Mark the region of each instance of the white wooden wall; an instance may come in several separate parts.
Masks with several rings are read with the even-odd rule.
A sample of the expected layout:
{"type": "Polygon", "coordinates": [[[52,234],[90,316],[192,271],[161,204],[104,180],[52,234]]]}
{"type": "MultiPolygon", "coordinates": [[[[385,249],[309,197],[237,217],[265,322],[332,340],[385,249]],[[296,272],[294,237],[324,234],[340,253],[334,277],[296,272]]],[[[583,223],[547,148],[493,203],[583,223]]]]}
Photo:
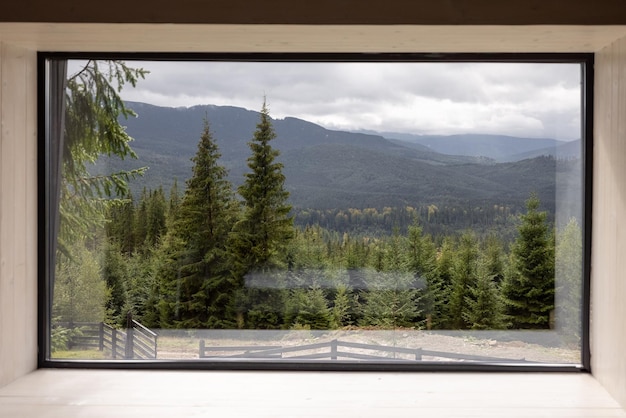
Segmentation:
{"type": "Polygon", "coordinates": [[[626,407],[626,40],[626,27],[483,27],[368,27],[318,28],[264,25],[241,28],[229,26],[189,26],[163,25],[147,26],[83,25],[0,24],[0,387],[36,368],[36,137],[36,50],[91,50],[252,51],[302,51],[307,50],[340,51],[385,51],[428,50],[465,52],[506,51],[532,52],[545,51],[597,51],[596,76],[596,121],[592,274],[592,365],[594,375],[621,404],[626,407]]]}
{"type": "Polygon", "coordinates": [[[626,408],[626,38],[622,38],[596,53],[595,77],[595,123],[593,217],[592,248],[592,320],[591,329],[592,371],[594,375],[621,404],[626,408]]]}
{"type": "Polygon", "coordinates": [[[37,341],[36,302],[37,295],[36,282],[37,261],[36,184],[36,56],[35,52],[0,42],[0,387],[36,368],[37,341]]]}

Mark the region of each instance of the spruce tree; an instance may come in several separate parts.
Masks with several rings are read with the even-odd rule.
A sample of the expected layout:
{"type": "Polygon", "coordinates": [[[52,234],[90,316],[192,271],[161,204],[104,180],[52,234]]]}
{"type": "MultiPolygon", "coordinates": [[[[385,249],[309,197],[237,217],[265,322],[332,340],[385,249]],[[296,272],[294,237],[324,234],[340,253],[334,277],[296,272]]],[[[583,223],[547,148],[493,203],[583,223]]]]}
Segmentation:
{"type": "Polygon", "coordinates": [[[167,282],[162,290],[166,293],[167,306],[162,307],[171,315],[170,321],[177,327],[192,328],[219,328],[234,326],[234,319],[230,311],[230,305],[234,290],[228,263],[227,241],[236,213],[236,206],[231,185],[227,178],[227,170],[218,163],[220,154],[209,128],[209,123],[205,119],[204,128],[198,146],[198,150],[193,159],[192,177],[187,181],[187,187],[165,245],[168,254],[164,254],[166,267],[164,272],[167,282]]]}
{"type": "Polygon", "coordinates": [[[128,85],[134,87],[139,80],[144,78],[148,72],[142,68],[137,69],[127,66],[125,62],[116,60],[99,61],[90,59],[81,69],[67,78],[67,89],[65,93],[65,126],[63,142],[62,181],[60,187],[58,245],[58,251],[71,259],[73,254],[69,251],[73,241],[79,241],[86,236],[92,235],[93,228],[104,227],[107,208],[116,204],[118,199],[129,194],[128,181],[142,174],[146,168],[98,175],[93,174],[93,163],[104,156],[124,158],[137,158],[130,146],[131,139],[120,121],[136,114],[127,107],[120,95],[123,86],[128,85]]]}
{"type": "Polygon", "coordinates": [[[449,307],[450,295],[452,286],[455,255],[455,248],[454,242],[451,237],[445,236],[438,252],[434,274],[428,283],[427,294],[428,296],[427,301],[432,302],[432,309],[431,326],[436,329],[444,329],[452,327],[452,320],[449,307]]]}
{"type": "Polygon", "coordinates": [[[555,266],[554,253],[554,235],[547,221],[547,212],[539,210],[540,201],[534,193],[526,202],[527,213],[521,216],[521,223],[518,228],[519,235],[512,248],[512,265],[503,285],[503,291],[507,308],[507,312],[512,327],[518,329],[544,329],[550,327],[550,317],[554,307],[555,284],[554,279],[555,266]]]}
{"type": "Polygon", "coordinates": [[[150,191],[146,206],[146,238],[145,245],[152,247],[156,245],[160,238],[166,232],[166,208],[165,197],[161,186],[155,191],[150,191]]]}
{"type": "Polygon", "coordinates": [[[407,255],[407,241],[405,237],[399,235],[397,228],[386,246],[379,252],[382,254],[381,269],[377,271],[370,270],[365,274],[367,287],[367,291],[363,294],[362,315],[360,324],[366,326],[375,326],[387,329],[392,329],[398,327],[416,327],[420,315],[419,304],[421,293],[417,287],[414,273],[410,271],[407,255]]]}
{"type": "Polygon", "coordinates": [[[579,345],[582,332],[582,268],[583,262],[582,231],[575,218],[571,218],[569,222],[559,234],[556,249],[555,277],[559,297],[556,309],[556,326],[567,342],[579,345]]]}
{"type": "Polygon", "coordinates": [[[502,304],[493,275],[486,274],[486,268],[482,267],[474,285],[470,288],[466,300],[466,304],[467,308],[463,315],[463,318],[470,328],[478,330],[500,329],[505,327],[502,304]]]}
{"type": "MultiPolygon", "coordinates": [[[[293,219],[289,214],[292,207],[287,203],[289,194],[284,185],[283,165],[276,160],[280,153],[269,144],[276,137],[265,101],[253,138],[249,143],[252,154],[248,159],[248,166],[251,172],[246,173],[244,183],[237,189],[243,200],[243,216],[235,225],[231,241],[236,278],[243,287],[244,277],[249,272],[264,275],[273,275],[271,271],[284,266],[287,242],[294,236],[293,219]]],[[[239,298],[238,309],[247,311],[246,326],[254,328],[276,328],[282,324],[283,293],[278,285],[266,287],[249,287],[239,298]]]]}
{"type": "Polygon", "coordinates": [[[478,274],[478,260],[479,254],[477,241],[475,235],[470,231],[466,231],[460,238],[453,269],[451,292],[449,303],[449,316],[453,329],[465,329],[472,325],[467,320],[470,308],[468,302],[476,285],[478,274]]]}
{"type": "Polygon", "coordinates": [[[291,207],[287,202],[290,193],[284,187],[285,177],[282,171],[284,165],[276,160],[280,153],[271,146],[270,142],[276,137],[265,101],[260,114],[260,121],[257,126],[253,139],[249,144],[252,154],[248,159],[249,172],[245,174],[245,182],[237,189],[244,201],[244,212],[243,217],[235,226],[234,242],[238,258],[243,265],[244,269],[276,266],[279,262],[281,252],[294,234],[293,223],[293,218],[289,215],[291,207]]]}

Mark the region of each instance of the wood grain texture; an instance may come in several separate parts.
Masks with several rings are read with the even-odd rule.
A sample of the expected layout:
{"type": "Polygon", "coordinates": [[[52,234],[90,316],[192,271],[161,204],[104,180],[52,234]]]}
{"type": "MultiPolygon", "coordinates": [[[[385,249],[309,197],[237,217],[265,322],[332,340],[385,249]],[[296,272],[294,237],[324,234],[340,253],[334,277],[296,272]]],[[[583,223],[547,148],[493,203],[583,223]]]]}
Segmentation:
{"type": "Polygon", "coordinates": [[[374,52],[423,52],[427,53],[484,52],[595,52],[610,44],[616,39],[626,36],[626,26],[418,26],[400,25],[386,26],[364,25],[339,25],[321,26],[299,25],[206,25],[134,24],[84,24],[0,23],[0,40],[26,48],[42,51],[115,52],[374,52]]]}
{"type": "Polygon", "coordinates": [[[0,42],[0,274],[0,386],[35,369],[37,348],[36,339],[37,326],[36,317],[36,206],[36,118],[35,71],[36,57],[34,52],[0,42]]]}
{"type": "Polygon", "coordinates": [[[626,413],[589,374],[475,374],[453,373],[335,373],[181,372],[40,370],[0,389],[0,417],[104,417],[176,417],[197,416],[230,417],[437,417],[626,417],[626,413]]]}
{"type": "Polygon", "coordinates": [[[624,322],[626,316],[626,227],[626,39],[621,39],[596,54],[595,132],[592,255],[592,339],[592,371],[596,377],[622,405],[626,405],[626,329],[624,322]]]}

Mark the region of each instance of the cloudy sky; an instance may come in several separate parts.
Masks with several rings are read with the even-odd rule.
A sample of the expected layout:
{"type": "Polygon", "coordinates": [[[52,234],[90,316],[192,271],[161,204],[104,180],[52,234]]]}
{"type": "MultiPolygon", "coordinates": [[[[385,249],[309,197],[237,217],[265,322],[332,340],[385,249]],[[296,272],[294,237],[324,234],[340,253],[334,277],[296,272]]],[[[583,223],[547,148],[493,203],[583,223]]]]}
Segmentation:
{"type": "Polygon", "coordinates": [[[567,140],[580,138],[580,65],[574,64],[443,63],[324,63],[142,62],[132,64],[146,68],[152,72],[133,89],[126,89],[121,93],[125,99],[169,107],[190,106],[204,104],[231,105],[259,111],[265,95],[273,118],[298,117],[332,129],[429,134],[482,133],[530,137],[546,137],[567,140]]]}

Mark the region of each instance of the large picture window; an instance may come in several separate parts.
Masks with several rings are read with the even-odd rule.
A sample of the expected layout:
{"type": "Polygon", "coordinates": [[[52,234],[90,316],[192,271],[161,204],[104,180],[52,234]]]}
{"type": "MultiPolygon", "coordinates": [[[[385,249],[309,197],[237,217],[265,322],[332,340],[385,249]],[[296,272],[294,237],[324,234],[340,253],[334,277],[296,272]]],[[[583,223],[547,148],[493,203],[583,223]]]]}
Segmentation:
{"type": "Polygon", "coordinates": [[[588,369],[588,277],[591,139],[591,55],[422,55],[410,54],[118,56],[90,54],[40,54],[41,163],[41,361],[43,365],[141,367],[377,369],[588,369]]]}

